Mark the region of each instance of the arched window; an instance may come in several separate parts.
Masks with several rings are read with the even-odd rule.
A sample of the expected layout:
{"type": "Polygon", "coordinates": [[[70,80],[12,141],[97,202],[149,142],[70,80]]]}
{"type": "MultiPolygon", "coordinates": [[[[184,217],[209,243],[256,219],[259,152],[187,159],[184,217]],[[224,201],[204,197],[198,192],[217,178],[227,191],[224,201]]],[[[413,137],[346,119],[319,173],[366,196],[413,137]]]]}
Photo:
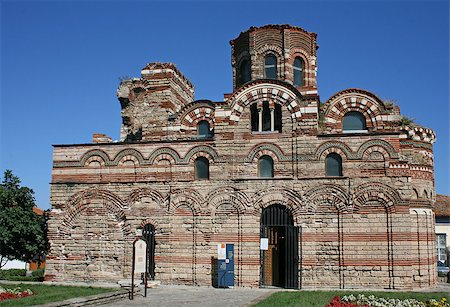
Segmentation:
{"type": "Polygon", "coordinates": [[[282,118],[281,105],[275,103],[274,114],[274,130],[280,132],[281,134],[282,130],[282,118]]]}
{"type": "Polygon", "coordinates": [[[294,61],[293,69],[294,71],[294,85],[297,86],[304,86],[305,84],[303,75],[304,71],[304,62],[302,58],[298,57],[296,57],[294,61]]]}
{"type": "Polygon", "coordinates": [[[259,124],[259,117],[257,105],[255,102],[254,104],[252,104],[250,108],[251,116],[251,131],[259,131],[258,122],[259,124]]]}
{"type": "Polygon", "coordinates": [[[271,110],[270,110],[268,101],[264,101],[263,103],[262,114],[262,131],[271,131],[271,110]]]}
{"type": "Polygon", "coordinates": [[[258,108],[257,103],[255,103],[250,106],[251,120],[251,130],[253,131],[266,132],[264,131],[273,132],[277,131],[282,133],[282,120],[281,105],[275,103],[273,107],[270,106],[268,101],[264,101],[262,104],[262,108],[258,108]]]}
{"type": "Polygon", "coordinates": [[[245,59],[241,62],[241,63],[239,67],[238,84],[239,86],[244,84],[250,81],[251,79],[251,70],[250,61],[245,59]]]}
{"type": "Polygon", "coordinates": [[[366,119],[362,113],[355,111],[351,111],[347,113],[346,113],[343,119],[342,124],[342,130],[345,131],[366,131],[366,119]]]}
{"type": "Polygon", "coordinates": [[[274,55],[270,54],[265,56],[264,70],[265,72],[265,78],[270,79],[277,79],[277,59],[274,55]]]}
{"type": "Polygon", "coordinates": [[[342,159],[340,155],[336,153],[330,153],[326,158],[326,176],[343,176],[342,171],[342,159]]]}
{"type": "Polygon", "coordinates": [[[198,157],[195,161],[195,178],[198,179],[209,179],[209,161],[207,158],[203,157],[198,157]]]}
{"type": "Polygon", "coordinates": [[[210,137],[211,135],[210,129],[210,125],[208,121],[204,120],[203,120],[199,122],[197,126],[197,135],[200,137],[210,137]]]}
{"type": "Polygon", "coordinates": [[[273,160],[270,156],[266,155],[264,155],[259,158],[258,163],[258,173],[259,177],[266,178],[270,178],[274,177],[274,164],[273,160]]]}

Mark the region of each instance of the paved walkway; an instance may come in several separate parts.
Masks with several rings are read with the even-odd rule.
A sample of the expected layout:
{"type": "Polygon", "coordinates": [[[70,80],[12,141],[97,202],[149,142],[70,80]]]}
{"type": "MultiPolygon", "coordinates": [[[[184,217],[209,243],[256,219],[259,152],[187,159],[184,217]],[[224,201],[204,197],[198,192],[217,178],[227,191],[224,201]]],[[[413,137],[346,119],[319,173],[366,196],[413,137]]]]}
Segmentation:
{"type": "Polygon", "coordinates": [[[136,294],[133,301],[127,299],[108,304],[101,306],[115,306],[119,307],[142,306],[172,307],[183,306],[208,307],[225,307],[248,306],[266,297],[277,290],[273,289],[254,289],[246,288],[224,289],[220,289],[209,287],[170,286],[158,286],[160,287],[147,290],[147,297],[143,297],[143,293],[136,294]]]}
{"type": "MultiPolygon", "coordinates": [[[[122,307],[139,306],[176,307],[180,306],[211,307],[226,307],[249,306],[260,301],[277,291],[286,291],[286,289],[268,289],[248,288],[220,289],[209,287],[175,286],[162,285],[157,288],[149,288],[147,291],[147,297],[143,297],[143,292],[135,295],[134,300],[125,299],[102,306],[115,306],[122,307]]],[[[412,290],[415,292],[450,292],[450,284],[446,283],[440,283],[434,288],[428,289],[412,290]]],[[[363,291],[363,289],[346,290],[350,292],[363,291]]],[[[396,291],[394,290],[384,290],[387,291],[396,291]]],[[[332,291],[339,291],[335,289],[332,291]]]]}

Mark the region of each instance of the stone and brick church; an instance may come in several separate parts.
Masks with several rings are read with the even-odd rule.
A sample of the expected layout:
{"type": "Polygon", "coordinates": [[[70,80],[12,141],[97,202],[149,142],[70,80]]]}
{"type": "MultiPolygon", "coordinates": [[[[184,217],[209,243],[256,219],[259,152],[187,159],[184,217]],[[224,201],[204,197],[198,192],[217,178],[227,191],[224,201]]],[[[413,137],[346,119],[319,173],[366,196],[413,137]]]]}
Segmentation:
{"type": "Polygon", "coordinates": [[[406,121],[398,106],[385,102],[367,90],[352,88],[342,90],[324,101],[320,100],[316,80],[318,66],[316,35],[301,28],[287,25],[268,25],[250,28],[231,41],[233,92],[225,95],[223,101],[194,100],[194,85],[171,63],[150,63],[141,70],[141,77],[122,81],[116,91],[122,110],[122,127],[118,143],[101,134],[95,134],[90,144],[54,145],[49,228],[51,251],[47,258],[46,281],[98,281],[115,282],[131,277],[132,241],[143,235],[149,242],[149,270],[151,278],[164,284],[212,285],[218,243],[234,243],[235,285],[239,287],[330,288],[374,288],[407,289],[433,286],[436,282],[436,261],[433,204],[434,199],[433,144],[435,137],[434,131],[406,121]],[[260,238],[268,238],[268,247],[261,249],[260,238]]]}

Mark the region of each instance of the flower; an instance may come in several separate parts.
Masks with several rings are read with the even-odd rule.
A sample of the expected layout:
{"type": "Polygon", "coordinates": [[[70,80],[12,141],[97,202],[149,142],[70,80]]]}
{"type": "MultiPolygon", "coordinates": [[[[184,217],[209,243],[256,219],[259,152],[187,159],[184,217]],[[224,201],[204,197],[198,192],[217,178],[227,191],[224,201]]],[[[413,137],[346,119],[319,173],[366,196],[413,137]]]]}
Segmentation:
{"type": "Polygon", "coordinates": [[[21,298],[29,296],[35,294],[29,289],[23,290],[19,287],[17,287],[13,289],[4,288],[0,287],[0,301],[6,300],[9,299],[21,298]]]}
{"type": "Polygon", "coordinates": [[[341,297],[337,296],[325,307],[450,307],[450,306],[447,302],[446,298],[441,298],[439,302],[433,299],[426,302],[419,301],[415,299],[402,299],[385,298],[377,297],[373,295],[366,296],[363,294],[358,294],[355,298],[355,295],[352,294],[341,297]]]}

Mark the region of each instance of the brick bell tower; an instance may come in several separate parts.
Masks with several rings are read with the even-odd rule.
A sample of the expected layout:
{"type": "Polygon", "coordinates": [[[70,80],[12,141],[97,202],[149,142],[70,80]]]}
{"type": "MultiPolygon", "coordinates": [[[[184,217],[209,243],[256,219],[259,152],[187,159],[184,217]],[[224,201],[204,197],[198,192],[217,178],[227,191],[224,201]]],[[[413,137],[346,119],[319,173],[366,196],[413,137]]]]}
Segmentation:
{"type": "Polygon", "coordinates": [[[232,51],[233,90],[235,90],[250,81],[258,79],[276,79],[284,81],[293,85],[304,95],[313,95],[317,94],[317,85],[316,81],[317,69],[317,52],[318,46],[316,42],[317,33],[308,32],[301,28],[288,25],[267,25],[260,27],[251,27],[246,31],[240,33],[239,37],[230,41],[232,51]]]}

